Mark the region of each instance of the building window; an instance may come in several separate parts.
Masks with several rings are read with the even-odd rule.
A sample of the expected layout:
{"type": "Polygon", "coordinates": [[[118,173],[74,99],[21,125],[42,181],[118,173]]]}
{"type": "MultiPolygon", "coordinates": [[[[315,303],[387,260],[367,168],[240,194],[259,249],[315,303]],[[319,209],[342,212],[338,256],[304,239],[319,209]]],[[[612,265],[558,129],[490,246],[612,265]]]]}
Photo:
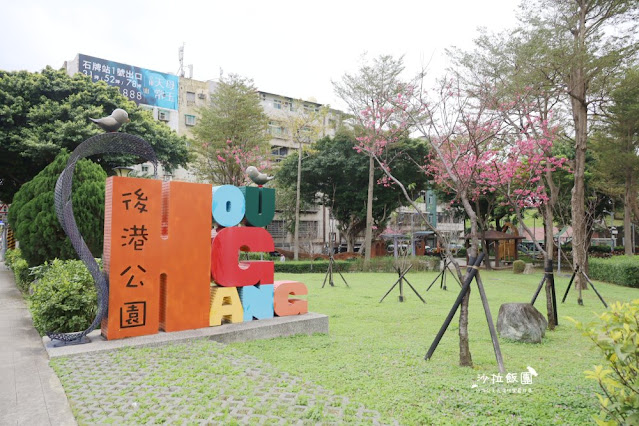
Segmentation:
{"type": "Polygon", "coordinates": [[[269,224],[268,224],[266,228],[273,238],[274,239],[285,239],[287,235],[286,225],[285,221],[281,220],[274,220],[269,224]]]}
{"type": "Polygon", "coordinates": [[[170,111],[168,110],[159,109],[158,112],[158,120],[167,122],[170,121],[170,111]]]}
{"type": "Polygon", "coordinates": [[[288,147],[287,147],[276,146],[272,147],[272,155],[274,156],[273,161],[278,162],[288,155],[289,149],[288,147]]]}
{"type": "Polygon", "coordinates": [[[273,102],[273,108],[281,110],[282,108],[282,104],[281,100],[277,99],[274,99],[273,102]]]}
{"type": "Polygon", "coordinates": [[[294,100],[290,99],[284,102],[284,109],[293,112],[294,110],[293,105],[293,101],[294,100]]]}
{"type": "Polygon", "coordinates": [[[304,109],[306,113],[317,112],[319,112],[319,107],[316,105],[308,104],[304,104],[304,109]]]}
{"type": "Polygon", "coordinates": [[[269,131],[271,135],[277,138],[285,138],[286,136],[286,130],[279,122],[273,121],[269,121],[269,131]]]}
{"type": "Polygon", "coordinates": [[[149,171],[149,166],[147,165],[142,165],[141,168],[142,173],[148,173],[149,171]]]}
{"type": "Polygon", "coordinates": [[[317,238],[318,234],[318,221],[300,221],[300,227],[299,234],[300,238],[313,239],[317,238]]]}
{"type": "Polygon", "coordinates": [[[194,115],[187,115],[189,114],[185,115],[185,124],[188,126],[194,126],[196,123],[196,116],[194,115]]]}
{"type": "Polygon", "coordinates": [[[188,92],[187,90],[186,95],[186,100],[187,106],[190,106],[195,105],[195,92],[188,92]]]}

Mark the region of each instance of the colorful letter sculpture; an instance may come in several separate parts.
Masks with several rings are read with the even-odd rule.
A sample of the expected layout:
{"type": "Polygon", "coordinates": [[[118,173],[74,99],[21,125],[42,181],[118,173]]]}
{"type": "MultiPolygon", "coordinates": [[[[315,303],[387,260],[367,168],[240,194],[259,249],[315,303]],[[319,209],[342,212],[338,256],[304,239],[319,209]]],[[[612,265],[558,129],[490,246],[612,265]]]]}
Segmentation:
{"type": "Polygon", "coordinates": [[[110,277],[108,316],[103,320],[102,333],[110,339],[158,333],[159,328],[165,331],[174,331],[208,327],[209,293],[210,213],[202,214],[210,211],[211,193],[209,185],[117,177],[107,178],[106,194],[104,266],[110,277]]]}
{"type": "Polygon", "coordinates": [[[213,241],[211,265],[211,274],[215,282],[222,286],[231,286],[235,287],[265,284],[272,284],[274,280],[274,265],[272,261],[248,261],[238,262],[238,252],[274,252],[274,244],[271,236],[264,228],[242,227],[223,228],[213,241]]]}
{"type": "Polygon", "coordinates": [[[209,326],[214,326],[221,325],[223,321],[231,323],[239,323],[243,321],[243,312],[241,302],[238,293],[237,288],[233,287],[214,287],[211,288],[211,298],[209,322],[209,326]]]}
{"type": "Polygon", "coordinates": [[[306,295],[307,290],[303,283],[291,281],[274,283],[274,264],[270,261],[239,261],[239,252],[274,252],[273,238],[263,227],[272,221],[275,208],[275,190],[268,188],[220,186],[122,177],[109,177],[106,186],[104,269],[109,277],[108,315],[102,320],[102,335],[109,340],[156,333],[160,330],[177,331],[231,323],[306,313],[307,305],[305,300],[289,299],[289,295],[306,295]],[[219,226],[216,236],[211,242],[212,220],[219,226]]]}
{"type": "Polygon", "coordinates": [[[307,301],[300,299],[289,299],[289,295],[306,295],[308,291],[306,287],[303,283],[294,281],[276,281],[274,285],[274,313],[278,316],[287,316],[308,313],[308,308],[307,301]]]}
{"type": "Polygon", "coordinates": [[[246,203],[246,220],[251,226],[260,227],[266,227],[273,219],[275,211],[275,190],[270,188],[256,187],[241,187],[240,189],[245,197],[246,203]]]}
{"type": "Polygon", "coordinates": [[[274,290],[274,285],[259,285],[255,286],[246,286],[238,288],[239,295],[243,309],[244,317],[244,321],[251,321],[254,319],[262,319],[273,318],[274,314],[274,306],[273,302],[274,290]]]}

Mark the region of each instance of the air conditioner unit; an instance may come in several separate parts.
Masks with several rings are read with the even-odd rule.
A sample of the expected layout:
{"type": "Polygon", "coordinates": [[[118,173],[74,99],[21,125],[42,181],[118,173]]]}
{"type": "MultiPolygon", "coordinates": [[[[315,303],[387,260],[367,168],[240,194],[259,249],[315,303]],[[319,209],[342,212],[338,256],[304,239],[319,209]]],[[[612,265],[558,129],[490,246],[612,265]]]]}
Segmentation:
{"type": "Polygon", "coordinates": [[[198,96],[199,99],[206,99],[206,94],[202,93],[199,93],[198,96]]]}
{"type": "Polygon", "coordinates": [[[158,120],[161,121],[169,121],[170,119],[170,115],[169,111],[158,110],[158,120]]]}

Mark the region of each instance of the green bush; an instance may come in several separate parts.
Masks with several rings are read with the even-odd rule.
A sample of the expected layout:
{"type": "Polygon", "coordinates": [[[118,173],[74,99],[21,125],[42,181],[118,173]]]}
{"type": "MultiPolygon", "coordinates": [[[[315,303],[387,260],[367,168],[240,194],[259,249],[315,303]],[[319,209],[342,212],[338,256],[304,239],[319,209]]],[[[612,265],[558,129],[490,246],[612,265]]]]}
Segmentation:
{"type": "Polygon", "coordinates": [[[5,254],[5,260],[4,258],[5,264],[6,266],[11,269],[13,264],[17,259],[21,258],[21,252],[19,248],[17,249],[8,249],[5,254]]]}
{"type": "Polygon", "coordinates": [[[594,416],[596,422],[601,425],[608,424],[639,424],[639,298],[629,303],[615,302],[609,310],[598,316],[599,323],[585,325],[573,320],[577,325],[596,345],[602,352],[605,358],[605,364],[594,366],[594,370],[585,372],[587,378],[597,381],[603,393],[597,395],[601,408],[600,416],[594,416]]]}
{"type": "Polygon", "coordinates": [[[29,266],[27,262],[23,257],[20,249],[13,250],[7,250],[5,257],[5,265],[13,271],[17,287],[25,294],[28,290],[29,286],[31,282],[29,266]]]}
{"type": "Polygon", "coordinates": [[[518,274],[520,274],[524,272],[526,264],[523,260],[515,260],[513,263],[513,273],[518,274]]]}
{"type": "Polygon", "coordinates": [[[368,264],[365,262],[364,258],[358,258],[350,262],[351,266],[350,270],[358,272],[396,272],[396,265],[405,263],[406,265],[412,264],[411,271],[420,271],[439,270],[441,258],[432,256],[399,258],[397,262],[393,256],[382,256],[377,257],[371,258],[368,264]]]}
{"type": "MultiPolygon", "coordinates": [[[[78,256],[60,225],[55,212],[54,197],[54,189],[58,177],[65,167],[69,156],[69,152],[61,152],[56,159],[30,181],[24,184],[14,196],[8,219],[20,244],[23,257],[30,266],[36,266],[56,258],[63,259],[74,259],[78,256]]],[[[104,220],[104,195],[106,174],[99,165],[87,160],[80,160],[75,167],[72,199],[76,221],[88,248],[97,256],[101,256],[103,242],[104,220]]]]}
{"type": "Polygon", "coordinates": [[[92,277],[81,261],[71,260],[64,261],[56,259],[41,270],[41,277],[33,287],[33,293],[30,297],[30,308],[35,328],[42,336],[46,332],[73,332],[86,329],[91,323],[95,317],[97,306],[97,296],[92,277]]]}
{"type": "MultiPolygon", "coordinates": [[[[280,262],[276,261],[274,262],[275,268],[275,272],[290,273],[319,273],[326,272],[328,269],[329,262],[324,260],[320,261],[290,261],[280,262]]],[[[336,261],[335,262],[337,269],[341,272],[347,272],[350,268],[350,261],[336,261]]]]}
{"type": "Polygon", "coordinates": [[[615,256],[615,257],[603,259],[601,258],[589,258],[589,274],[590,278],[613,283],[624,286],[630,287],[639,288],[639,256],[615,256]]]}
{"type": "Polygon", "coordinates": [[[595,246],[590,246],[588,250],[589,253],[610,253],[612,248],[608,245],[597,245],[595,246]]]}

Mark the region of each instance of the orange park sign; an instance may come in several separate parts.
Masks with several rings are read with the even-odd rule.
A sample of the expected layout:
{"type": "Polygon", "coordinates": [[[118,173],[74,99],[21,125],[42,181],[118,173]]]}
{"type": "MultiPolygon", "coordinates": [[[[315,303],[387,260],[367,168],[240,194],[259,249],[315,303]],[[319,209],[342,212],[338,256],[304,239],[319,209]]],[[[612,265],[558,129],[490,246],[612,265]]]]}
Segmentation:
{"type": "Polygon", "coordinates": [[[108,340],[156,333],[160,331],[179,331],[221,325],[224,321],[232,323],[307,313],[307,301],[298,299],[289,299],[289,295],[307,295],[307,288],[303,283],[292,281],[274,281],[274,264],[270,261],[239,261],[239,252],[267,252],[275,250],[272,236],[263,228],[272,221],[275,209],[275,191],[271,188],[222,186],[121,177],[109,177],[106,185],[105,212],[104,269],[109,278],[108,314],[102,321],[102,335],[108,340]],[[211,238],[211,216],[218,227],[215,237],[211,238]]]}

